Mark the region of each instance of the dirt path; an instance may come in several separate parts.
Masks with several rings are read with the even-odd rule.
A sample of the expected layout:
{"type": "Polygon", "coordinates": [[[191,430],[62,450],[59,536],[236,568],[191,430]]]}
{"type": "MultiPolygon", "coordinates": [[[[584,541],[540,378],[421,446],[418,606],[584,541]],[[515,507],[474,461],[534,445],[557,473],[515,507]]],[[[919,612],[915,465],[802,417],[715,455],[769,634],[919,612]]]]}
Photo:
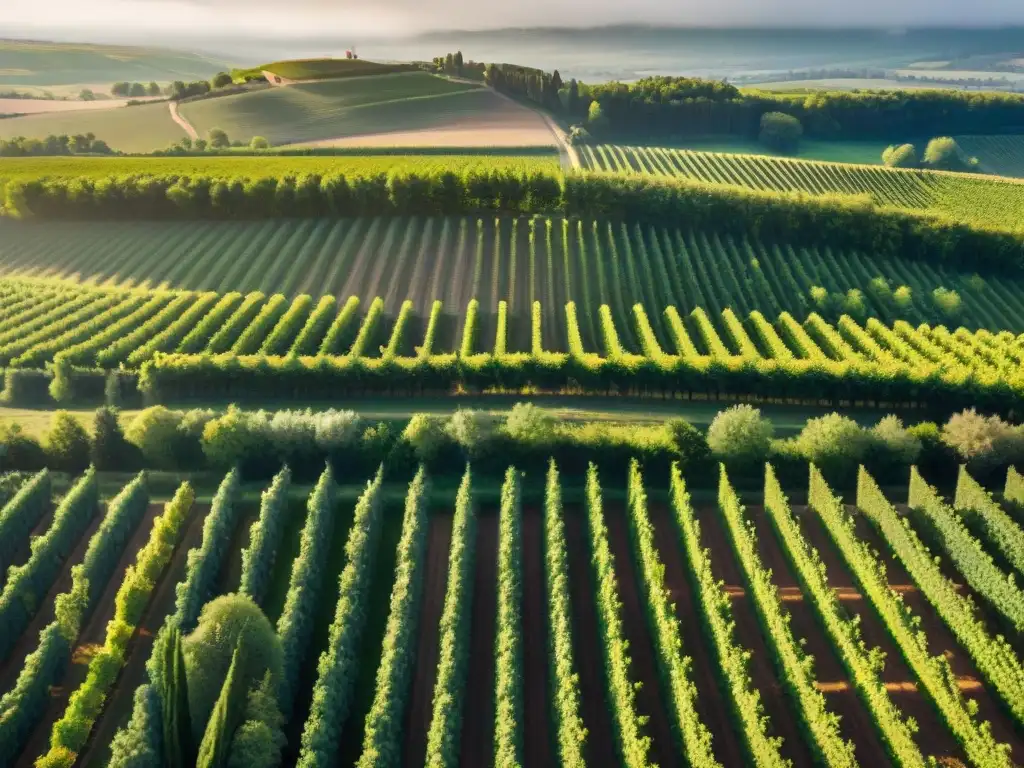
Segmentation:
{"type": "Polygon", "coordinates": [[[572,620],[574,651],[580,682],[581,707],[584,725],[588,731],[585,754],[587,764],[596,766],[614,762],[610,757],[617,755],[612,732],[612,723],[605,692],[600,634],[590,572],[588,535],[584,508],[566,508],[564,518],[569,559],[571,596],[573,612],[572,620]]]}
{"type": "Polygon", "coordinates": [[[961,647],[942,619],[934,610],[924,594],[918,589],[903,566],[893,554],[889,545],[866,518],[857,514],[857,534],[870,543],[881,555],[886,567],[890,587],[901,594],[904,601],[921,620],[921,628],[927,636],[929,652],[933,655],[943,655],[948,661],[964,695],[978,703],[979,717],[991,724],[992,733],[996,740],[1012,746],[1011,759],[1018,764],[1024,759],[1024,743],[1016,733],[1012,719],[1005,713],[996,696],[985,687],[985,682],[966,650],[961,647]]]}
{"type": "Polygon", "coordinates": [[[16,768],[31,768],[36,758],[44,754],[48,748],[52,726],[64,713],[71,693],[77,689],[86,678],[93,649],[103,646],[106,636],[107,624],[113,619],[116,607],[115,598],[123,582],[128,567],[134,563],[138,553],[150,538],[154,519],[163,509],[163,504],[151,504],[126,545],[89,621],[79,635],[72,657],[72,663],[67,667],[58,683],[50,688],[50,699],[45,712],[36,725],[19,758],[15,764],[16,768]]]}
{"type": "Polygon", "coordinates": [[[189,121],[180,114],[177,101],[169,101],[168,104],[170,115],[173,121],[186,132],[190,139],[195,140],[199,139],[199,134],[189,121]]]}
{"type": "Polygon", "coordinates": [[[705,545],[711,550],[712,569],[716,580],[724,581],[726,591],[730,598],[736,625],[735,638],[752,653],[748,669],[754,685],[760,692],[764,708],[770,719],[771,732],[784,739],[781,749],[782,754],[798,765],[810,765],[814,763],[811,752],[801,734],[800,719],[776,673],[773,661],[748,593],[718,509],[714,507],[703,507],[698,513],[705,545]]]}
{"type": "Polygon", "coordinates": [[[438,627],[444,604],[447,580],[453,519],[452,510],[431,512],[426,553],[426,567],[414,670],[406,718],[403,763],[408,768],[417,768],[423,765],[432,710],[432,703],[439,649],[438,627]]]}
{"type": "Polygon", "coordinates": [[[759,551],[763,564],[772,571],[774,583],[791,617],[790,625],[797,639],[803,641],[806,652],[813,656],[815,677],[826,699],[828,709],[841,717],[840,731],[844,739],[854,742],[858,762],[863,765],[884,765],[888,760],[888,753],[875,727],[871,714],[863,705],[827,634],[819,623],[814,607],[804,595],[763,507],[748,507],[748,519],[753,521],[758,535],[759,551]]]}
{"type": "Polygon", "coordinates": [[[471,634],[468,669],[463,704],[463,721],[459,763],[467,768],[484,768],[493,764],[494,742],[494,726],[495,660],[494,645],[496,626],[497,602],[496,588],[497,582],[498,510],[490,509],[480,513],[478,520],[471,634]]]}
{"type": "Polygon", "coordinates": [[[175,587],[184,575],[189,550],[199,545],[202,539],[204,520],[210,505],[195,505],[192,509],[185,533],[175,550],[171,560],[152,593],[139,628],[130,643],[127,659],[103,711],[91,732],[90,738],[76,766],[103,766],[108,762],[110,744],[118,728],[126,724],[131,715],[135,690],[146,681],[146,665],[156,636],[166,617],[173,612],[175,603],[175,587]]]}
{"type": "Polygon", "coordinates": [[[862,638],[868,648],[880,648],[885,654],[885,664],[881,677],[895,703],[904,714],[914,718],[921,728],[914,740],[925,754],[938,758],[949,757],[963,760],[963,752],[955,738],[946,726],[927,693],[918,686],[915,675],[906,663],[877,612],[861,593],[841,554],[832,542],[819,517],[807,508],[794,506],[793,510],[801,519],[803,532],[826,565],[830,585],[835,588],[844,607],[850,614],[859,617],[862,638]]]}
{"type": "Polygon", "coordinates": [[[543,509],[536,507],[526,507],[523,512],[522,529],[523,611],[522,635],[524,643],[524,721],[525,731],[523,759],[527,766],[551,766],[554,761],[550,748],[548,692],[549,688],[546,615],[547,603],[545,580],[544,547],[544,522],[543,509]]]}
{"type": "Polygon", "coordinates": [[[25,658],[38,647],[40,631],[55,618],[55,598],[70,589],[72,584],[71,570],[74,565],[81,563],[88,548],[89,541],[98,528],[105,512],[105,505],[101,505],[76,545],[64,562],[49,590],[39,601],[37,609],[7,657],[0,666],[0,693],[5,693],[11,690],[24,666],[25,658]]]}
{"type": "Polygon", "coordinates": [[[653,738],[649,758],[663,768],[673,768],[680,765],[672,729],[660,692],[660,681],[653,645],[649,634],[638,576],[631,553],[630,534],[625,510],[619,505],[608,504],[604,510],[609,532],[609,539],[614,560],[623,622],[631,659],[631,677],[642,684],[635,698],[639,714],[650,717],[644,731],[653,738]]]}
{"type": "Polygon", "coordinates": [[[670,510],[651,505],[651,520],[655,529],[660,553],[665,569],[664,578],[682,630],[683,654],[693,659],[692,674],[698,693],[696,706],[702,722],[707,726],[713,737],[712,746],[715,755],[724,766],[742,766],[745,759],[739,736],[732,724],[730,705],[716,674],[716,663],[701,629],[700,608],[694,597],[683,560],[685,556],[670,510]]]}

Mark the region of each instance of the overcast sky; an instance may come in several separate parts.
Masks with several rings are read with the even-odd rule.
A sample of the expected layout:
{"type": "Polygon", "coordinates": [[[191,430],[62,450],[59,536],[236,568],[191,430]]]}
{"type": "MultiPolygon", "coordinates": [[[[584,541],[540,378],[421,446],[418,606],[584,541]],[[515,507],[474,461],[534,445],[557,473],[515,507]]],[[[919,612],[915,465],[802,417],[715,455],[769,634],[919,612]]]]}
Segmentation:
{"type": "Polygon", "coordinates": [[[655,23],[684,25],[748,26],[771,25],[850,25],[896,27],[903,26],[1024,24],[1024,0],[789,0],[539,0],[514,0],[496,3],[477,0],[255,0],[90,0],[0,0],[0,38],[7,31],[23,34],[25,30],[129,31],[202,33],[216,27],[220,36],[232,29],[242,34],[298,36],[336,31],[352,35],[394,35],[441,29],[479,29],[509,26],[590,26],[614,23],[655,23]]]}

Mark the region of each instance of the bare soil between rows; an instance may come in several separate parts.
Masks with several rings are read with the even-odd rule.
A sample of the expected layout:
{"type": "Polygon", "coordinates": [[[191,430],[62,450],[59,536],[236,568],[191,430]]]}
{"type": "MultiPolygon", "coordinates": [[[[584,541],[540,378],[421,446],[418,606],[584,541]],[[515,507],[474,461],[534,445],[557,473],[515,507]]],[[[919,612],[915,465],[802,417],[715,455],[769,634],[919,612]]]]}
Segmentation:
{"type": "Polygon", "coordinates": [[[45,712],[37,723],[25,747],[15,765],[20,768],[31,768],[36,758],[47,752],[53,724],[64,714],[70,695],[86,680],[92,650],[103,645],[106,638],[107,624],[113,619],[116,609],[115,598],[125,578],[126,571],[134,563],[139,552],[149,540],[155,518],[164,508],[162,504],[151,504],[124,547],[118,562],[87,624],[80,633],[72,655],[72,660],[55,686],[50,687],[50,698],[45,712]]]}
{"type": "Polygon", "coordinates": [[[425,573],[414,670],[404,728],[405,737],[403,763],[408,768],[418,768],[423,765],[432,711],[433,694],[439,653],[439,623],[443,611],[447,582],[453,519],[452,510],[431,512],[426,551],[425,573]]]}

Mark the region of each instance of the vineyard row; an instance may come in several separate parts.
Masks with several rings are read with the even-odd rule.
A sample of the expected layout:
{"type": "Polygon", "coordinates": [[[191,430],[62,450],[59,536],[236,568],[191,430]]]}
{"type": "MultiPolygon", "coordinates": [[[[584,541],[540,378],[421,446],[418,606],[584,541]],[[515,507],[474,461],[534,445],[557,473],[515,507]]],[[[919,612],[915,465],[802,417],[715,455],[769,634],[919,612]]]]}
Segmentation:
{"type": "MultiPolygon", "coordinates": [[[[884,753],[893,765],[923,767],[933,758],[965,760],[971,766],[1008,766],[1021,749],[1021,666],[1017,651],[995,633],[989,615],[960,594],[917,538],[921,520],[904,520],[862,469],[856,514],[851,515],[812,467],[810,508],[793,508],[767,467],[764,512],[744,509],[723,468],[717,507],[695,507],[677,467],[671,473],[668,502],[648,500],[639,463],[631,463],[625,503],[605,493],[598,467],[590,466],[582,500],[564,504],[558,470],[552,463],[545,481],[508,469],[499,502],[483,502],[468,467],[450,511],[428,513],[430,484],[422,468],[408,487],[404,515],[389,515],[380,472],[356,498],[341,502],[329,468],[311,494],[298,552],[288,558],[284,521],[290,477],[283,471],[264,494],[243,554],[241,574],[224,574],[239,527],[248,523],[235,472],[222,482],[190,553],[176,548],[190,519],[193,493],[186,483],[159,516],[144,518],[150,502],[142,474],[101,510],[92,473],[79,480],[60,506],[52,528],[99,517],[95,534],[81,522],[64,547],[88,536],[90,545],[54,623],[35,639],[15,686],[3,696],[4,761],[32,761],[46,752],[46,765],[68,766],[110,753],[116,766],[133,754],[150,753],[160,762],[171,744],[160,722],[172,717],[162,658],[201,623],[205,604],[235,589],[273,616],[284,651],[278,699],[286,737],[268,743],[268,765],[296,759],[299,765],[322,766],[345,756],[363,766],[456,765],[470,754],[504,765],[609,763],[641,768],[654,764],[716,766],[744,763],[781,767],[813,754],[825,766],[856,766],[884,753]],[[103,647],[83,678],[67,668],[83,622],[68,606],[88,612],[109,584],[117,586],[117,607],[103,647]],[[923,617],[890,586],[877,543],[904,565],[936,614],[923,617]],[[932,640],[948,631],[977,666],[969,699],[944,657],[928,650],[932,640]],[[875,640],[896,651],[911,671],[911,690],[891,686],[879,649],[866,646],[861,633],[866,620],[883,628],[875,640]],[[283,606],[258,585],[274,573],[289,582],[283,606]],[[130,721],[109,698],[135,702],[131,721],[108,745],[95,737],[130,721]],[[544,513],[520,499],[529,482],[544,486],[544,513]],[[833,586],[851,578],[863,599],[848,607],[833,586]],[[138,642],[141,627],[168,612],[154,644],[138,642]],[[149,654],[148,683],[118,672],[149,654]],[[837,657],[840,681],[821,676],[822,655],[837,657]],[[325,557],[332,541],[345,542],[343,561],[332,569],[325,557]],[[111,580],[118,561],[135,562],[123,585],[111,580]],[[73,679],[70,702],[44,694],[73,679]],[[532,609],[547,612],[535,633],[526,630],[532,609]],[[524,718],[528,701],[556,715],[524,718]],[[310,652],[320,658],[312,676],[300,673],[310,652]],[[532,571],[523,562],[539,562],[531,548],[542,549],[547,565],[532,571]],[[435,637],[436,656],[422,656],[423,639],[435,637]],[[854,700],[830,693],[836,684],[854,689],[854,700]],[[788,573],[808,607],[792,599],[788,573]],[[927,718],[915,729],[908,714],[927,718]],[[588,694],[608,706],[589,707],[588,694]]],[[[32,516],[50,487],[43,472],[0,511],[0,521],[32,516]]],[[[2,593],[8,602],[48,592],[74,560],[30,581],[9,580],[2,593]]],[[[976,493],[974,480],[964,475],[957,495],[976,493]]],[[[27,548],[28,534],[21,530],[13,549],[27,548]]],[[[228,752],[245,747],[239,730],[231,747],[228,752]]],[[[1003,533],[1024,541],[1016,525],[1003,533]]]]}

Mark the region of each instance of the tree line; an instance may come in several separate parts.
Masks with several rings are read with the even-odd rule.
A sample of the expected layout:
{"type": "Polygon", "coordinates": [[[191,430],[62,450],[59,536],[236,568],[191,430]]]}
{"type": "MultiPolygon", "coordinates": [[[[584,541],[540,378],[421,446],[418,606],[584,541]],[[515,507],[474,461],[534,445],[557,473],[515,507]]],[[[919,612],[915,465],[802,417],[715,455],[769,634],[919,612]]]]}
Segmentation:
{"type": "Polygon", "coordinates": [[[757,91],[743,92],[730,83],[699,78],[655,76],[629,83],[613,82],[592,85],[573,80],[563,83],[559,73],[503,64],[487,64],[486,81],[500,91],[535,102],[601,136],[687,136],[717,134],[757,137],[765,113],[782,112],[800,121],[808,137],[826,139],[916,137],[941,131],[947,134],[987,134],[1011,132],[1024,125],[1024,96],[1018,94],[943,90],[821,91],[803,95],[757,91]]]}
{"type": "Polygon", "coordinates": [[[99,155],[116,154],[105,142],[98,139],[92,132],[85,134],[66,135],[50,135],[42,139],[15,137],[9,140],[0,140],[0,157],[62,156],[86,154],[99,155]]]}
{"type": "Polygon", "coordinates": [[[324,216],[510,214],[541,213],[662,225],[667,221],[686,221],[689,226],[795,245],[817,245],[823,242],[852,250],[996,270],[1018,271],[1024,267],[1024,236],[1015,231],[965,224],[943,216],[893,209],[880,209],[859,198],[821,196],[812,198],[786,193],[720,187],[689,180],[529,171],[474,169],[459,173],[445,170],[346,177],[342,174],[227,178],[201,175],[121,176],[102,178],[68,177],[9,181],[5,188],[5,213],[16,218],[163,219],[239,219],[324,216]]]}

